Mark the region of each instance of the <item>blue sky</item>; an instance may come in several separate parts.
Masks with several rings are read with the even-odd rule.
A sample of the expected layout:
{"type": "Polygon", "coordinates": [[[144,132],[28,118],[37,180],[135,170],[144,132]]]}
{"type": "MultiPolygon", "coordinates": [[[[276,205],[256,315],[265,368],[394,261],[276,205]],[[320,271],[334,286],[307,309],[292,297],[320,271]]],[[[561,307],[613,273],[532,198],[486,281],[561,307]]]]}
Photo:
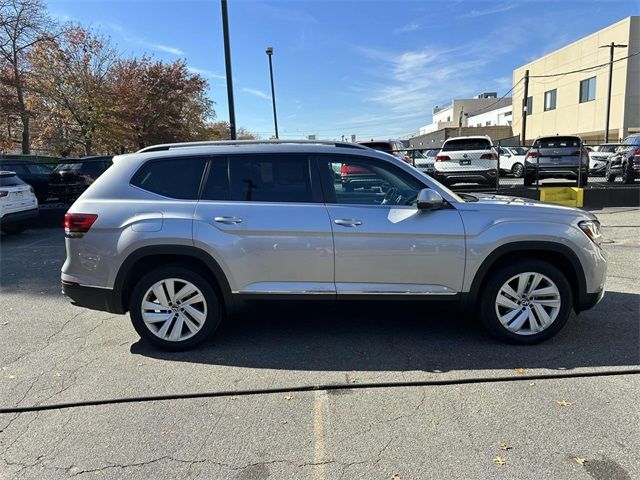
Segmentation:
{"type": "MultiPolygon", "coordinates": [[[[308,1],[268,1],[228,0],[237,124],[266,138],[274,134],[266,47],[272,45],[280,137],[297,138],[313,133],[324,139],[356,134],[359,138],[389,138],[410,134],[431,121],[431,108],[457,98],[471,97],[486,90],[503,94],[511,88],[512,69],[628,16],[640,14],[639,1],[492,1],[470,0],[427,1],[308,1]]],[[[50,13],[62,20],[75,20],[111,36],[124,56],[146,53],[163,60],[186,59],[190,68],[208,78],[218,120],[228,120],[220,6],[219,0],[46,0],[50,13]]]]}

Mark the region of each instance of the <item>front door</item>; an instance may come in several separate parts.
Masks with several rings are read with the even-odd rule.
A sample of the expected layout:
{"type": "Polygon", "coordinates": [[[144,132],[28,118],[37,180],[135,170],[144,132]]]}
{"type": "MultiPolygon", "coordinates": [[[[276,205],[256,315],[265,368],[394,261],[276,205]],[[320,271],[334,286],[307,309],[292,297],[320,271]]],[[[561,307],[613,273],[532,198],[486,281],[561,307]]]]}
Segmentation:
{"type": "Polygon", "coordinates": [[[324,179],[323,184],[334,237],[335,259],[335,281],[338,295],[352,294],[453,295],[460,291],[464,275],[465,245],[463,224],[458,211],[452,207],[434,211],[419,211],[416,207],[417,193],[426,185],[395,165],[374,158],[362,156],[318,155],[319,170],[324,179]]]}
{"type": "Polygon", "coordinates": [[[331,228],[326,209],[323,203],[317,173],[312,176],[308,156],[303,154],[271,154],[258,153],[215,157],[212,162],[194,218],[194,245],[205,250],[217,260],[229,280],[233,293],[248,294],[335,294],[333,244],[331,228]]]}

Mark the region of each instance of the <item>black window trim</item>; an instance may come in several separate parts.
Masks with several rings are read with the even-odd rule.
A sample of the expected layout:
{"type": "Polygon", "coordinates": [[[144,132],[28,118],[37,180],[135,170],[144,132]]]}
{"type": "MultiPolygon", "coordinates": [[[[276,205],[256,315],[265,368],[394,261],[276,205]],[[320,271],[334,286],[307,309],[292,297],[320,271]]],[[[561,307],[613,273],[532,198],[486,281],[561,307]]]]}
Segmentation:
{"type": "Polygon", "coordinates": [[[211,162],[211,154],[194,154],[190,155],[176,155],[151,158],[145,161],[138,167],[129,180],[129,185],[144,192],[152,194],[165,199],[189,202],[198,202],[201,196],[201,193],[204,185],[205,173],[208,173],[208,168],[211,162]],[[205,158],[205,165],[201,176],[196,198],[194,199],[184,199],[166,196],[146,189],[134,184],[133,181],[144,167],[145,168],[149,164],[179,159],[188,159],[191,158],[205,158]]]}
{"type": "Polygon", "coordinates": [[[250,153],[236,153],[212,154],[209,159],[202,179],[198,197],[198,201],[207,202],[219,202],[245,204],[292,205],[316,205],[325,203],[321,185],[320,176],[311,155],[307,152],[252,152],[250,153]],[[213,161],[225,160],[227,164],[227,185],[231,194],[231,163],[242,157],[266,156],[264,155],[277,157],[290,156],[305,156],[307,161],[307,165],[309,176],[312,201],[308,202],[251,200],[251,201],[230,199],[224,200],[203,199],[202,195],[211,170],[211,165],[213,161]]]}

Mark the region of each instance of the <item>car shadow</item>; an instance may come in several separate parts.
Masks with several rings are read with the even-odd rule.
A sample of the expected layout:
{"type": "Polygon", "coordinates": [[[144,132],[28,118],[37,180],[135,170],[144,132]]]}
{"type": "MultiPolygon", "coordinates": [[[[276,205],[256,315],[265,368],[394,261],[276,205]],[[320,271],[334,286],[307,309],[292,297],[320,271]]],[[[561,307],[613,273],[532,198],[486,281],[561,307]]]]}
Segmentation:
{"type": "Polygon", "coordinates": [[[337,304],[272,303],[257,305],[227,322],[211,341],[193,350],[184,352],[160,351],[142,340],[131,346],[132,353],[163,360],[227,366],[284,370],[321,371],[412,371],[441,372],[462,370],[511,369],[523,367],[560,370],[587,367],[633,366],[639,363],[639,341],[640,295],[609,291],[600,304],[593,309],[577,316],[573,314],[565,328],[549,341],[533,346],[518,346],[501,343],[489,335],[473,317],[439,310],[428,304],[384,303],[368,302],[337,304]]]}

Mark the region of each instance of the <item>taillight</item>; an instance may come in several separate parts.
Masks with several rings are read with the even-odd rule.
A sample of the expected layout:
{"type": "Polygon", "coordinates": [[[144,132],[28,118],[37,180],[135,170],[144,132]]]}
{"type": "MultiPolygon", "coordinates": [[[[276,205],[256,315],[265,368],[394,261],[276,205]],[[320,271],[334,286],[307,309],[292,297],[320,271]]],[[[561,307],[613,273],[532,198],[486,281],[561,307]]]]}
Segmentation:
{"type": "Polygon", "coordinates": [[[81,238],[86,234],[99,216],[95,214],[73,213],[66,213],[64,218],[65,236],[68,238],[81,238]]]}
{"type": "Polygon", "coordinates": [[[539,156],[538,153],[539,152],[529,151],[526,156],[525,160],[528,160],[530,158],[537,158],[539,156]]]}
{"type": "Polygon", "coordinates": [[[348,174],[347,169],[347,165],[343,163],[341,166],[341,175],[344,176],[348,174]]]}
{"type": "Polygon", "coordinates": [[[574,156],[580,156],[580,151],[574,151],[569,155],[574,156]]]}
{"type": "Polygon", "coordinates": [[[497,154],[493,153],[489,153],[481,155],[480,159],[497,160],[498,160],[498,158],[497,154]]]}
{"type": "Polygon", "coordinates": [[[3,197],[4,197],[8,196],[9,192],[7,191],[1,190],[0,193],[0,198],[3,197]]]}
{"type": "Polygon", "coordinates": [[[640,157],[640,148],[637,149],[633,152],[631,156],[634,157],[640,157]]]}
{"type": "Polygon", "coordinates": [[[449,161],[450,159],[450,157],[446,155],[437,155],[435,161],[449,161]]]}

